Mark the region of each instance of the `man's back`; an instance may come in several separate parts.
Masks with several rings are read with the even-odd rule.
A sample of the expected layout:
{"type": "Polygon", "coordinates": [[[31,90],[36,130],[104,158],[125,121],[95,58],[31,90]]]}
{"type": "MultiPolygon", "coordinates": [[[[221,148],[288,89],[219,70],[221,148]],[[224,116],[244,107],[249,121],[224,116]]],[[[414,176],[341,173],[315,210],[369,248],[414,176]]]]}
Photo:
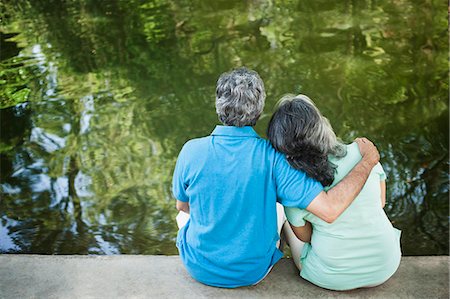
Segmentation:
{"type": "Polygon", "coordinates": [[[235,287],[253,284],[260,280],[281,257],[282,253],[275,247],[278,240],[276,208],[277,194],[284,204],[304,208],[323,189],[319,183],[290,168],[283,156],[275,151],[266,140],[259,137],[251,127],[218,126],[210,136],[189,141],[183,148],[179,156],[174,174],[173,191],[178,200],[190,202],[190,221],[178,232],[177,243],[183,262],[193,277],[206,284],[223,287],[235,287]]]}

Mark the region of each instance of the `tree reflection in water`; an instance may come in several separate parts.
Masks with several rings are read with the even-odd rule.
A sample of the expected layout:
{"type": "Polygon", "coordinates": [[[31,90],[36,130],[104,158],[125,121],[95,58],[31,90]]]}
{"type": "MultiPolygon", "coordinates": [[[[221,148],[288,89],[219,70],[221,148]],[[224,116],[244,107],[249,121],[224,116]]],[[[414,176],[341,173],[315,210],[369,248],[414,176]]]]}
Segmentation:
{"type": "Polygon", "coordinates": [[[99,1],[90,0],[37,2],[22,0],[0,4],[4,23],[1,36],[0,92],[1,150],[0,252],[64,254],[115,254],[119,253],[176,254],[174,242],[176,232],[174,202],[170,192],[170,180],[177,154],[186,140],[209,134],[217,122],[214,110],[214,86],[219,74],[241,64],[256,69],[264,79],[268,95],[265,113],[255,129],[263,136],[273,107],[279,97],[285,92],[302,92],[312,97],[343,139],[349,141],[364,134],[378,144],[388,176],[388,197],[386,211],[396,226],[403,230],[402,245],[405,254],[448,254],[448,135],[447,24],[444,3],[403,1],[342,1],[335,3],[320,1],[291,1],[287,3],[227,1],[171,1],[167,0],[99,1]]]}

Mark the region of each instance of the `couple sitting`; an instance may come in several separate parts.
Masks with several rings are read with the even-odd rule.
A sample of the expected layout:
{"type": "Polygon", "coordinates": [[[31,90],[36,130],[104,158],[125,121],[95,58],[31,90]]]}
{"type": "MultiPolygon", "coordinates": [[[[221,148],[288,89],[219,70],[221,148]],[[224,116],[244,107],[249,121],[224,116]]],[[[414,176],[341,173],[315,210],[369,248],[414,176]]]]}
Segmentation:
{"type": "Polygon", "coordinates": [[[207,285],[230,288],[257,284],[268,274],[273,266],[283,255],[279,248],[279,234],[283,228],[295,263],[303,278],[321,287],[336,290],[345,290],[382,284],[394,274],[400,263],[400,232],[393,228],[383,209],[385,201],[385,174],[379,162],[379,154],[375,146],[366,138],[359,138],[349,146],[339,142],[327,119],[323,117],[310,99],[304,95],[283,97],[271,119],[268,130],[269,141],[261,138],[252,128],[263,111],[265,98],[264,84],[256,72],[242,68],[222,75],[217,82],[216,97],[216,111],[223,126],[217,126],[210,136],[188,141],[180,152],[173,176],[173,193],[177,200],[179,230],[177,240],[180,256],[189,273],[197,280],[207,285]]]}

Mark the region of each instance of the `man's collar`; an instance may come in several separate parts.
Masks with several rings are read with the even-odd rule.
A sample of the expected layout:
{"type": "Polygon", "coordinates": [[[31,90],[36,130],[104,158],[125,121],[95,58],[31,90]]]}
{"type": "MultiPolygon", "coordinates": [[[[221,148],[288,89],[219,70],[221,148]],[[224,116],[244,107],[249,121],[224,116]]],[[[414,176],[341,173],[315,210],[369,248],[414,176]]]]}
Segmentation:
{"type": "Polygon", "coordinates": [[[230,126],[223,126],[217,125],[213,132],[210,134],[213,136],[223,136],[244,137],[253,137],[260,138],[260,136],[254,131],[253,127],[249,126],[242,127],[230,126]]]}

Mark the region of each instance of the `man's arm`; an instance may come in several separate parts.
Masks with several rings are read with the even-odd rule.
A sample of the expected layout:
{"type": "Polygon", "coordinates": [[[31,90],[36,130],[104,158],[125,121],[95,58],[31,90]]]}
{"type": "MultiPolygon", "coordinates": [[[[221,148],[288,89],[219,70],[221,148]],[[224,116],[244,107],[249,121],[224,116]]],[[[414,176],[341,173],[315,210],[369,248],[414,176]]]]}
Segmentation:
{"type": "Polygon", "coordinates": [[[312,201],[307,207],[307,210],[328,223],[334,222],[345,210],[353,201],[360,192],[364,185],[372,169],[379,162],[379,155],[378,151],[371,141],[365,138],[357,138],[356,141],[359,147],[362,157],[362,159],[342,181],[326,192],[322,192],[316,197],[312,201]]]}
{"type": "Polygon", "coordinates": [[[190,209],[189,204],[189,199],[186,193],[187,184],[185,177],[185,151],[186,143],[183,147],[178,156],[173,175],[172,182],[172,191],[173,195],[176,199],[176,206],[177,210],[182,211],[189,214],[190,209]]]}
{"type": "Polygon", "coordinates": [[[190,211],[189,202],[185,202],[178,200],[176,202],[176,207],[178,211],[182,211],[188,214],[190,213],[190,211]]]}

